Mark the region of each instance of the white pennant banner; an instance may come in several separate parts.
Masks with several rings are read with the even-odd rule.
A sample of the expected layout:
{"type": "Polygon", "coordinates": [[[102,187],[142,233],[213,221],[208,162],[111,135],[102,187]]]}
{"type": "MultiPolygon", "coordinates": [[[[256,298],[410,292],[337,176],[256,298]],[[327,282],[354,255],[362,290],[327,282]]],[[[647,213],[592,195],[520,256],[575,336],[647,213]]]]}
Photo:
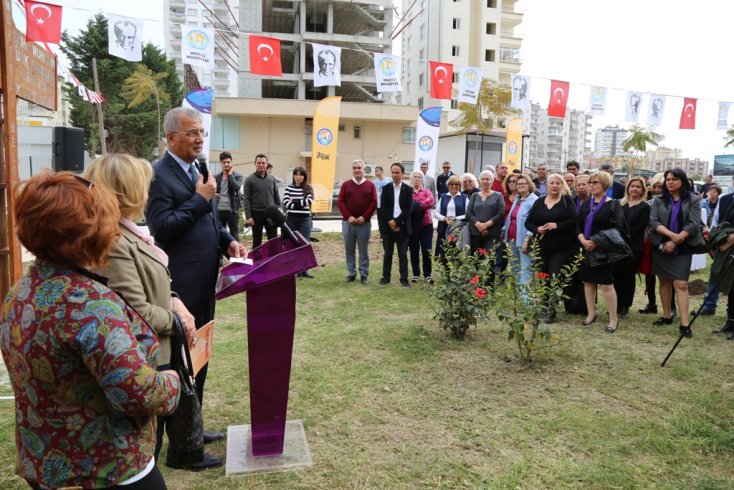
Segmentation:
{"type": "Polygon", "coordinates": [[[476,104],[479,93],[482,80],[482,77],[480,69],[471,67],[460,67],[459,74],[459,92],[457,100],[458,102],[462,103],[476,104]]]}
{"type": "Polygon", "coordinates": [[[213,30],[201,28],[194,26],[181,25],[182,36],[181,43],[181,49],[182,63],[207,68],[213,71],[214,67],[214,34],[213,30]]]}
{"type": "Polygon", "coordinates": [[[625,122],[637,123],[641,106],[643,93],[639,92],[629,91],[627,95],[626,102],[625,122]]]}
{"type": "Polygon", "coordinates": [[[402,90],[400,78],[401,70],[400,57],[395,55],[382,53],[374,53],[374,68],[376,79],[376,88],[378,92],[398,92],[402,90]]]}
{"type": "Polygon", "coordinates": [[[108,38],[109,54],[133,62],[137,62],[142,60],[142,45],[141,41],[143,34],[143,20],[110,14],[106,14],[108,21],[108,38]]]}
{"type": "Polygon", "coordinates": [[[590,114],[595,115],[604,115],[605,113],[607,98],[607,88],[599,86],[592,86],[590,92],[590,99],[589,104],[590,114]]]}
{"type": "Polygon", "coordinates": [[[511,83],[512,90],[511,107],[513,108],[520,109],[525,113],[530,114],[531,109],[530,90],[530,77],[514,74],[513,73],[511,83]]]}
{"type": "Polygon", "coordinates": [[[667,96],[658,94],[651,94],[649,98],[648,105],[647,125],[653,127],[662,125],[661,124],[667,96]]]}
{"type": "Polygon", "coordinates": [[[329,86],[341,86],[341,80],[340,76],[341,68],[341,48],[333,46],[317,44],[313,43],[314,87],[329,86]]]}
{"type": "Polygon", "coordinates": [[[719,105],[716,130],[726,130],[728,127],[728,115],[731,104],[730,102],[719,102],[719,105]]]}

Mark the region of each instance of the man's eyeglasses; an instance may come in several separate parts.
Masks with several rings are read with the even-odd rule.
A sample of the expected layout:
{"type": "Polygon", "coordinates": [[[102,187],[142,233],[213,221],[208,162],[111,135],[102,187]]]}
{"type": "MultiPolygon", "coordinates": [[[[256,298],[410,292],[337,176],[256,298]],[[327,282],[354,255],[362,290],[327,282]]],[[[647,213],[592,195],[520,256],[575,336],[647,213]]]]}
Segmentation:
{"type": "Polygon", "coordinates": [[[205,138],[209,135],[207,131],[202,129],[203,130],[190,130],[185,132],[179,131],[172,131],[175,133],[179,134],[183,134],[190,138],[194,138],[198,136],[202,136],[200,137],[205,138]]]}
{"type": "Polygon", "coordinates": [[[78,181],[84,185],[89,189],[93,188],[94,187],[94,183],[77,174],[73,174],[74,178],[78,181]]]}

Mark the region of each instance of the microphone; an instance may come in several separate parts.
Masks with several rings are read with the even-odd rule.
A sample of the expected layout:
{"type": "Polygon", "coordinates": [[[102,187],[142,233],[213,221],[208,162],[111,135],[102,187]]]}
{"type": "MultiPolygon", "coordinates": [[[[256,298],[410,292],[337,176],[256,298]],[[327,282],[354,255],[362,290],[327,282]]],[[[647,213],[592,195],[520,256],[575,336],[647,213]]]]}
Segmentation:
{"type": "Polygon", "coordinates": [[[270,221],[275,225],[281,228],[282,232],[297,246],[302,246],[302,243],[285,222],[286,218],[285,216],[276,205],[270,205],[264,210],[265,218],[270,221]]]}
{"type": "Polygon", "coordinates": [[[207,156],[204,152],[197,154],[197,160],[200,172],[203,177],[203,183],[207,183],[209,175],[209,170],[207,164],[207,156]]]}

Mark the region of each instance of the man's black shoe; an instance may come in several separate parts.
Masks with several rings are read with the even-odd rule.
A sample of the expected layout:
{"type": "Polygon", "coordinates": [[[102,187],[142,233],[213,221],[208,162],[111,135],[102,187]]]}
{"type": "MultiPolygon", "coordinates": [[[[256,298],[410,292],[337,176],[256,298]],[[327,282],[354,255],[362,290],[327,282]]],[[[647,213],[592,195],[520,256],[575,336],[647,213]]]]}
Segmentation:
{"type": "Polygon", "coordinates": [[[712,331],[712,333],[717,334],[726,333],[730,333],[734,332],[734,320],[731,319],[727,319],[726,323],[720,328],[712,331]]]}
{"type": "Polygon", "coordinates": [[[382,286],[383,285],[388,285],[390,282],[391,281],[385,278],[381,278],[378,284],[382,286]]]}
{"type": "Polygon", "coordinates": [[[657,314],[658,312],[657,306],[648,304],[645,307],[638,310],[640,314],[657,314]]]}
{"type": "Polygon", "coordinates": [[[629,313],[629,307],[619,308],[618,314],[619,318],[625,319],[628,317],[629,313]]]}
{"type": "Polygon", "coordinates": [[[309,273],[311,272],[305,271],[301,273],[300,272],[300,276],[306,278],[312,279],[316,277],[309,273]]]}
{"type": "Polygon", "coordinates": [[[347,275],[346,280],[347,283],[354,282],[356,278],[356,276],[348,276],[347,275]]]}
{"type": "Polygon", "coordinates": [[[220,432],[210,431],[203,431],[203,440],[204,444],[209,444],[214,442],[219,441],[224,439],[224,434],[220,432]]]}
{"type": "Polygon", "coordinates": [[[411,286],[407,279],[402,279],[401,278],[400,283],[402,287],[407,289],[411,288],[411,286]]]}
{"type": "Polygon", "coordinates": [[[368,277],[366,276],[361,276],[360,280],[361,284],[366,285],[368,284],[368,277]]]}
{"type": "Polygon", "coordinates": [[[171,464],[168,460],[165,465],[171,468],[178,469],[187,470],[196,472],[218,467],[224,464],[223,460],[219,457],[213,456],[205,452],[203,458],[201,461],[195,463],[181,464],[177,465],[171,464]]]}

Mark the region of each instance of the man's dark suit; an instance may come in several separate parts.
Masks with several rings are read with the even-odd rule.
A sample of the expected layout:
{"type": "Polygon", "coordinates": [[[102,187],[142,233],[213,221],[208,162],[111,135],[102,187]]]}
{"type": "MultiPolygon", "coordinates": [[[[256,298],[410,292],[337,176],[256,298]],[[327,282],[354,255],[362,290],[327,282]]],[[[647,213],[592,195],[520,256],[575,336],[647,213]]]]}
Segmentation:
{"type": "Polygon", "coordinates": [[[621,183],[617,181],[613,180],[612,185],[612,196],[610,196],[614,199],[620,199],[624,198],[625,192],[625,186],[621,183]]]}
{"type": "MultiPolygon", "coordinates": [[[[150,187],[146,215],[147,224],[158,245],[168,254],[169,260],[168,266],[172,277],[171,289],[178,293],[181,300],[195,318],[197,328],[201,328],[214,318],[215,304],[214,296],[220,257],[234,239],[219,223],[217,216],[216,197],[209,201],[195,191],[195,185],[174,158],[167,151],[164,158],[154,164],[154,177],[150,187]]],[[[198,397],[203,399],[203,390],[208,366],[204,366],[196,377],[198,397]]]]}
{"type": "Polygon", "coordinates": [[[408,267],[407,246],[411,231],[410,213],[413,201],[413,192],[411,187],[404,183],[401,184],[399,198],[400,215],[396,218],[393,217],[394,211],[394,186],[392,182],[382,188],[380,208],[381,212],[379,224],[380,233],[383,239],[384,254],[383,265],[383,280],[390,281],[394,245],[397,245],[399,262],[400,276],[400,281],[407,281],[408,275],[408,267]],[[395,233],[388,224],[391,220],[395,221],[400,230],[395,233]]]}

